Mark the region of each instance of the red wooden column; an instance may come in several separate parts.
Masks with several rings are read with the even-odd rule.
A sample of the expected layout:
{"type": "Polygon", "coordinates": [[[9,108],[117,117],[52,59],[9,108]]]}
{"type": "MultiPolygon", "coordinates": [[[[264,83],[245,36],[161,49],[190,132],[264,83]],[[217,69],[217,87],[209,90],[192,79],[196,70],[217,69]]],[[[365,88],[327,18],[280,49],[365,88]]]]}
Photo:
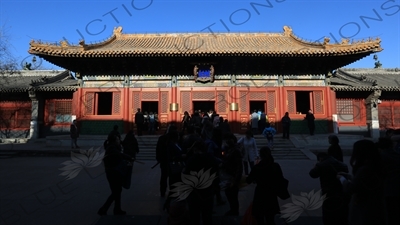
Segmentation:
{"type": "Polygon", "coordinates": [[[78,119],[79,119],[83,117],[83,113],[84,107],[82,107],[83,103],[83,97],[84,99],[82,88],[80,87],[78,87],[77,94],[75,91],[74,95],[74,101],[75,109],[74,113],[77,113],[75,114],[77,118],[78,119]],[[75,92],[76,94],[75,96],[75,92]],[[76,106],[75,104],[76,102],[76,106]]]}
{"type": "Polygon", "coordinates": [[[331,91],[329,87],[326,87],[326,93],[325,104],[327,116],[328,119],[329,117],[329,132],[333,132],[334,130],[333,126],[332,105],[333,105],[332,102],[333,102],[332,99],[331,91]]]}
{"type": "Polygon", "coordinates": [[[232,122],[231,125],[233,125],[232,130],[234,132],[238,132],[240,129],[240,124],[239,117],[238,115],[239,111],[231,111],[230,108],[230,104],[233,103],[238,103],[239,105],[239,100],[237,97],[237,90],[236,86],[232,86],[230,92],[229,90],[230,95],[229,108],[229,112],[231,115],[230,121],[228,122],[232,122]]]}
{"type": "Polygon", "coordinates": [[[278,110],[280,110],[276,113],[281,117],[283,117],[283,116],[286,111],[287,97],[284,91],[284,89],[283,87],[279,87],[278,92],[278,96],[277,96],[280,101],[278,103],[279,105],[278,110]]]}
{"type": "MultiPolygon", "coordinates": [[[[173,84],[171,92],[172,96],[171,97],[171,102],[169,103],[178,103],[177,92],[177,88],[175,83],[175,85],[173,84]]],[[[177,115],[179,110],[177,111],[170,111],[170,109],[168,109],[171,115],[171,121],[172,121],[176,122],[177,120],[177,115]]],[[[179,107],[183,107],[181,106],[179,105],[179,107]]]]}
{"type": "Polygon", "coordinates": [[[127,132],[128,132],[131,127],[130,125],[132,116],[131,118],[130,114],[129,116],[130,109],[129,105],[130,105],[129,91],[129,87],[124,87],[122,92],[123,110],[123,115],[122,115],[124,123],[124,131],[127,132]]]}

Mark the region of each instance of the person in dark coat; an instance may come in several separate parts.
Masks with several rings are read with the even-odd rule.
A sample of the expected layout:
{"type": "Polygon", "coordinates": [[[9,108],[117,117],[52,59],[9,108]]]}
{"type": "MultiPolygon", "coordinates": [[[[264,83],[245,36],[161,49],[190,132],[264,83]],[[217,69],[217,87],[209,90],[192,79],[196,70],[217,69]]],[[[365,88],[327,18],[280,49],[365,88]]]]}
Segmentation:
{"type": "Polygon", "coordinates": [[[254,194],[253,203],[252,214],[256,220],[258,225],[271,224],[275,224],[274,219],[276,214],[280,214],[280,210],[276,189],[276,185],[278,182],[278,178],[283,177],[283,173],[279,164],[274,162],[274,160],[271,154],[271,150],[267,147],[261,148],[259,153],[261,160],[252,170],[246,180],[249,184],[253,182],[257,184],[254,194]]]}
{"type": "Polygon", "coordinates": [[[343,153],[341,148],[339,144],[339,140],[337,136],[335,135],[330,135],[328,138],[330,146],[328,149],[328,155],[329,155],[341,162],[343,162],[343,153]]]}
{"type": "Polygon", "coordinates": [[[160,136],[158,139],[156,147],[156,159],[159,164],[160,164],[161,173],[160,182],[160,193],[161,197],[165,197],[166,189],[167,191],[168,173],[168,160],[167,147],[169,142],[169,138],[168,133],[171,131],[176,131],[177,127],[173,125],[169,125],[167,129],[165,134],[160,136]]]}
{"type": "Polygon", "coordinates": [[[137,112],[135,115],[135,122],[137,129],[137,134],[138,136],[142,136],[142,132],[144,127],[145,119],[143,113],[142,114],[140,107],[139,109],[138,107],[137,112]]]}
{"type": "Polygon", "coordinates": [[[307,114],[305,118],[305,120],[307,120],[308,127],[309,129],[310,135],[314,135],[315,127],[315,118],[313,113],[311,109],[310,109],[307,114]]]}
{"type": "Polygon", "coordinates": [[[120,139],[116,135],[110,134],[107,139],[107,141],[105,144],[106,150],[105,155],[103,159],[103,164],[104,162],[106,176],[112,193],[108,198],[104,204],[98,211],[98,215],[107,215],[107,212],[112,203],[115,202],[114,207],[114,215],[124,215],[127,213],[121,209],[121,195],[124,178],[123,160],[126,160],[132,162],[134,161],[134,158],[121,152],[120,139]]]}
{"type": "Polygon", "coordinates": [[[187,135],[184,136],[182,142],[182,149],[184,154],[193,154],[190,152],[188,152],[189,148],[193,145],[193,143],[200,138],[200,135],[196,133],[194,127],[192,126],[188,126],[187,129],[187,135]]]}
{"type": "Polygon", "coordinates": [[[79,133],[76,120],[73,120],[73,122],[70,127],[71,146],[72,150],[74,147],[78,149],[80,148],[77,144],[77,140],[79,136],[79,133]]]}
{"type": "Polygon", "coordinates": [[[267,116],[264,110],[258,110],[261,111],[260,115],[259,126],[258,124],[259,129],[259,133],[263,133],[261,132],[265,129],[267,122],[267,116]]]}
{"type": "Polygon", "coordinates": [[[130,130],[126,135],[123,141],[122,142],[123,149],[123,153],[128,155],[134,158],[136,158],[136,154],[140,153],[139,152],[139,147],[138,142],[134,134],[134,130],[130,130]]]}
{"type": "Polygon", "coordinates": [[[224,126],[223,124],[223,131],[224,135],[232,132],[231,131],[230,125],[227,119],[226,118],[223,122],[224,126]]]}
{"type": "Polygon", "coordinates": [[[289,116],[289,114],[287,111],[284,116],[281,120],[283,132],[283,139],[285,139],[285,138],[289,139],[290,129],[291,124],[291,120],[289,116]]]}
{"type": "Polygon", "coordinates": [[[196,129],[201,127],[201,123],[202,119],[199,113],[199,112],[196,111],[192,116],[190,122],[195,128],[196,129]]]}
{"type": "Polygon", "coordinates": [[[232,134],[226,134],[223,139],[223,153],[221,170],[222,170],[227,174],[233,178],[231,183],[225,190],[225,194],[227,199],[230,206],[230,210],[224,214],[227,216],[235,216],[239,215],[239,206],[238,193],[243,171],[243,166],[241,153],[237,145],[237,138],[232,134]]]}
{"type": "Polygon", "coordinates": [[[320,178],[320,182],[322,193],[320,194],[325,195],[326,193],[326,200],[324,200],[322,207],[322,213],[323,221],[324,225],[328,225],[347,224],[348,218],[348,204],[350,199],[347,194],[343,193],[342,185],[336,177],[339,172],[348,173],[349,171],[347,165],[331,156],[326,153],[319,153],[317,156],[319,162],[315,166],[308,174],[313,178],[320,178]]]}
{"type": "MultiPolygon", "coordinates": [[[[169,186],[171,191],[171,185],[177,182],[181,181],[181,174],[184,170],[179,171],[175,171],[171,164],[177,164],[184,165],[183,152],[182,148],[179,144],[179,141],[180,137],[179,133],[176,129],[175,131],[170,131],[168,134],[169,141],[166,147],[167,147],[168,166],[169,186]]],[[[183,169],[183,165],[182,168],[183,169]]]]}
{"type": "MultiPolygon", "coordinates": [[[[190,214],[191,224],[194,225],[200,225],[200,218],[204,225],[212,224],[213,202],[215,191],[215,184],[213,181],[209,186],[205,186],[205,188],[199,189],[194,189],[190,194],[187,199],[190,214]]],[[[196,171],[198,175],[202,169],[204,175],[206,171],[210,170],[209,174],[210,176],[214,174],[217,176],[218,164],[214,157],[207,153],[207,146],[201,138],[198,138],[193,144],[189,150],[193,153],[191,157],[187,159],[186,167],[184,173],[184,174],[189,175],[196,171]]],[[[203,177],[206,179],[202,179],[202,177],[198,177],[199,182],[203,181],[203,183],[199,183],[199,185],[203,184],[208,181],[209,177],[203,177]]]]}
{"type": "Polygon", "coordinates": [[[349,223],[354,224],[373,225],[385,223],[384,202],[384,169],[379,151],[372,140],[361,140],[354,143],[352,155],[350,159],[350,164],[352,167],[352,174],[342,173],[338,173],[337,178],[341,181],[345,192],[351,194],[351,199],[349,205],[349,223]]]}
{"type": "Polygon", "coordinates": [[[113,135],[117,136],[120,140],[121,142],[122,140],[119,130],[119,126],[118,125],[114,125],[113,129],[109,134],[109,135],[113,135]]]}
{"type": "Polygon", "coordinates": [[[387,224],[389,225],[400,224],[400,162],[400,154],[394,150],[392,141],[390,137],[384,137],[379,139],[378,146],[380,150],[383,162],[384,168],[385,177],[384,190],[385,212],[387,219],[387,224]]]}
{"type": "Polygon", "coordinates": [[[182,122],[182,132],[185,132],[187,129],[189,127],[191,118],[188,112],[186,111],[185,110],[184,115],[181,122],[182,122]]]}
{"type": "MultiPolygon", "coordinates": [[[[221,130],[219,128],[215,128],[210,124],[209,124],[203,129],[202,138],[207,148],[207,152],[210,156],[214,158],[214,160],[218,162],[218,165],[222,160],[222,140],[223,138],[221,130]]],[[[222,200],[221,191],[218,184],[215,191],[216,195],[217,205],[224,205],[226,202],[222,200]]],[[[219,184],[220,180],[218,176],[215,181],[219,184]]],[[[218,171],[219,173],[219,167],[218,169],[217,173],[218,171]]]]}

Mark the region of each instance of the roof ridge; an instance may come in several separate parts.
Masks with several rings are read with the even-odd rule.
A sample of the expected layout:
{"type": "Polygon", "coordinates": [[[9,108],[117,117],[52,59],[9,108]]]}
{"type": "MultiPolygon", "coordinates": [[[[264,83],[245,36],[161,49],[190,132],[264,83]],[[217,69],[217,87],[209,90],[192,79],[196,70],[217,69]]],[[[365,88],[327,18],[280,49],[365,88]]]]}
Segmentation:
{"type": "Polygon", "coordinates": [[[14,77],[20,75],[18,76],[27,77],[39,77],[44,75],[54,77],[67,70],[18,70],[17,73],[8,74],[4,74],[5,77],[9,77],[13,76],[14,77]]]}
{"type": "MultiPolygon", "coordinates": [[[[365,82],[363,83],[367,82],[371,84],[369,85],[373,85],[376,81],[366,77],[366,76],[363,75],[359,76],[348,73],[340,69],[338,69],[338,71],[343,73],[344,74],[337,73],[337,75],[341,76],[342,74],[341,78],[344,79],[346,78],[342,75],[346,75],[348,77],[352,79],[355,79],[353,80],[349,80],[352,81],[357,83],[361,82],[365,82]]],[[[347,79],[348,80],[350,79],[347,79]]]]}
{"type": "Polygon", "coordinates": [[[341,70],[346,71],[380,71],[378,70],[389,71],[400,72],[400,69],[398,68],[340,68],[341,70]]]}

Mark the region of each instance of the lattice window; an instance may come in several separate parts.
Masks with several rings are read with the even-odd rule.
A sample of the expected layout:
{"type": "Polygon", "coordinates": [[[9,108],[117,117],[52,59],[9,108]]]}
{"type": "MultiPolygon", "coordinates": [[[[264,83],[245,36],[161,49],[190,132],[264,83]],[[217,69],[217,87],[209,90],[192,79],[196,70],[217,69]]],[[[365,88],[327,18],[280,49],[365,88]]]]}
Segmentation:
{"type": "Polygon", "coordinates": [[[295,91],[288,91],[287,94],[287,109],[289,113],[291,113],[295,114],[296,112],[296,104],[295,91]]]}
{"type": "Polygon", "coordinates": [[[55,114],[56,116],[55,109],[55,101],[49,100],[47,100],[45,104],[46,110],[46,114],[47,120],[45,117],[46,123],[52,122],[53,124],[55,121],[55,114]]]}
{"type": "Polygon", "coordinates": [[[338,115],[338,121],[341,122],[353,122],[354,120],[354,108],[353,99],[337,99],[336,102],[337,111],[338,115]]]}
{"type": "Polygon", "coordinates": [[[0,128],[4,129],[7,128],[14,128],[15,120],[15,111],[14,109],[10,109],[2,108],[0,111],[0,128]]]}
{"type": "Polygon", "coordinates": [[[159,97],[158,92],[142,92],[142,100],[154,100],[158,101],[159,99],[159,97]]]}
{"type": "Polygon", "coordinates": [[[347,114],[352,115],[353,113],[353,100],[351,99],[337,99],[336,103],[337,105],[337,110],[338,114],[347,114]]]}
{"type": "Polygon", "coordinates": [[[141,92],[133,92],[133,109],[135,114],[137,110],[139,108],[141,108],[140,93],[141,92]]]}
{"type": "Polygon", "coordinates": [[[168,113],[168,92],[161,92],[161,113],[168,113]]]}
{"type": "Polygon", "coordinates": [[[94,111],[95,93],[93,92],[86,92],[85,95],[85,107],[86,115],[94,115],[94,111]]]}
{"type": "Polygon", "coordinates": [[[268,113],[275,113],[275,92],[273,91],[268,91],[267,97],[268,95],[267,102],[267,107],[268,113]]]}
{"type": "Polygon", "coordinates": [[[8,107],[6,106],[2,106],[0,110],[0,129],[10,129],[23,128],[25,129],[30,127],[32,112],[32,106],[31,102],[15,102],[12,106],[8,107]]]}
{"type": "Polygon", "coordinates": [[[250,92],[249,95],[249,100],[266,100],[266,93],[264,92],[250,92]]]}
{"type": "Polygon", "coordinates": [[[53,100],[55,108],[54,112],[51,116],[56,119],[55,120],[56,123],[68,123],[72,122],[72,101],[71,99],[68,99],[64,100],[53,100]]]}
{"type": "Polygon", "coordinates": [[[218,108],[217,113],[226,113],[227,109],[228,102],[227,101],[227,92],[225,91],[223,92],[217,92],[217,104],[218,108]]]}
{"type": "Polygon", "coordinates": [[[362,107],[361,109],[362,100],[360,99],[355,99],[353,102],[354,105],[353,110],[353,117],[355,121],[361,121],[362,117],[362,107]]]}
{"type": "Polygon", "coordinates": [[[248,112],[247,107],[247,92],[243,91],[240,91],[239,94],[239,102],[240,100],[239,104],[240,112],[245,113],[247,113],[248,112]]]}
{"type": "Polygon", "coordinates": [[[214,100],[215,98],[215,93],[213,92],[193,92],[193,97],[192,95],[193,100],[214,100]]]}
{"type": "Polygon", "coordinates": [[[189,111],[187,112],[191,112],[191,99],[190,97],[191,93],[186,91],[185,92],[181,92],[181,106],[182,112],[189,111]]]}
{"type": "Polygon", "coordinates": [[[324,106],[323,99],[323,92],[321,91],[315,91],[313,92],[314,96],[314,113],[317,114],[323,114],[324,112],[323,104],[324,106]]]}
{"type": "Polygon", "coordinates": [[[379,105],[381,106],[378,107],[379,119],[379,124],[380,128],[384,129],[388,128],[392,126],[392,108],[390,105],[386,106],[379,105]]]}
{"type": "Polygon", "coordinates": [[[392,111],[393,109],[393,127],[397,129],[400,128],[400,104],[396,106],[393,106],[392,111]]]}
{"type": "Polygon", "coordinates": [[[119,92],[113,92],[113,112],[111,113],[116,114],[118,114],[116,115],[120,114],[121,102],[121,93],[119,92]]]}
{"type": "Polygon", "coordinates": [[[400,127],[400,102],[390,101],[383,101],[378,107],[379,118],[379,122],[380,128],[385,129],[390,129],[388,128],[395,129],[399,129],[400,127]]]}
{"type": "Polygon", "coordinates": [[[30,127],[31,117],[31,108],[21,108],[17,110],[16,109],[16,114],[15,119],[16,117],[15,124],[15,128],[28,128],[30,127]]]}

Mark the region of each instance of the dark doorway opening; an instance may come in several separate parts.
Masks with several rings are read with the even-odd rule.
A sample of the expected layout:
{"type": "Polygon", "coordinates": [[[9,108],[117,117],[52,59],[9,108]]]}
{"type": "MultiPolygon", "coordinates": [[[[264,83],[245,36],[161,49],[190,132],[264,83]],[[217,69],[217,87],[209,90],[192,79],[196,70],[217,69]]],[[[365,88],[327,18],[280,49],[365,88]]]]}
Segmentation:
{"type": "Polygon", "coordinates": [[[148,113],[153,112],[153,114],[158,114],[158,102],[152,101],[147,101],[149,102],[143,101],[141,105],[142,105],[141,111],[144,113],[148,112],[146,113],[150,114],[148,113]]]}
{"type": "Polygon", "coordinates": [[[113,93],[111,92],[98,92],[97,95],[97,115],[112,115],[112,109],[113,93]]]}
{"type": "Polygon", "coordinates": [[[215,111],[215,101],[193,101],[193,107],[192,112],[193,114],[196,109],[196,111],[200,110],[202,112],[209,112],[211,110],[215,111]]]}
{"type": "Polygon", "coordinates": [[[266,101],[250,101],[250,114],[254,112],[254,109],[257,113],[260,110],[266,112],[266,101]]]}
{"type": "Polygon", "coordinates": [[[297,91],[295,92],[296,102],[296,113],[307,114],[310,109],[311,109],[310,96],[311,92],[307,91],[297,91]]]}

